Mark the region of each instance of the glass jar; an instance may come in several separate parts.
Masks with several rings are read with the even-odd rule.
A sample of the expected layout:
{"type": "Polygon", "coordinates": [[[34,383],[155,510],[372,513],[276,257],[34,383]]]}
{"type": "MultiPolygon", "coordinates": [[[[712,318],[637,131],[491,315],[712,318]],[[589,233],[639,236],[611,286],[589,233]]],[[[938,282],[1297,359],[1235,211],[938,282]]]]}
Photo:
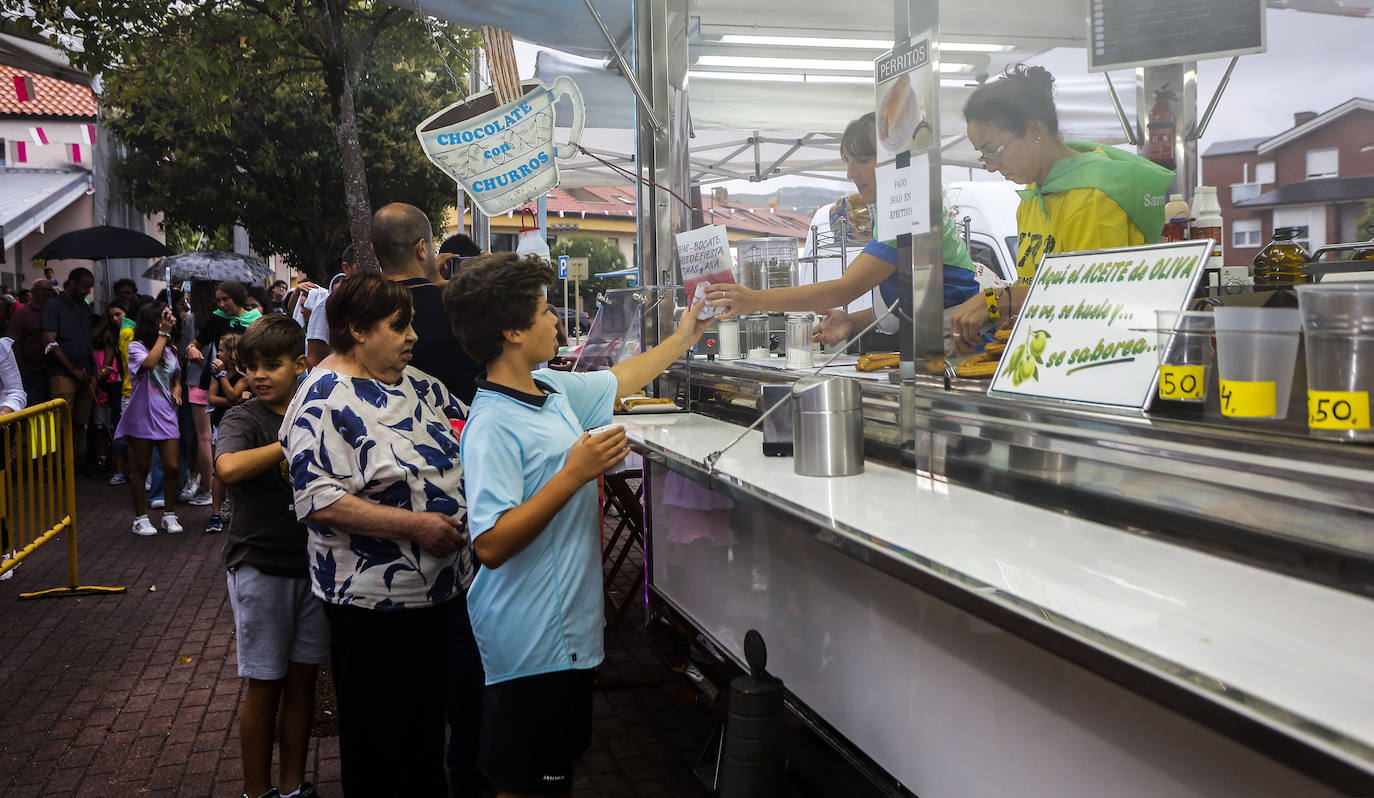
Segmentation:
{"type": "Polygon", "coordinates": [[[768,358],[770,351],[770,343],[767,313],[756,313],[742,316],[740,320],[743,345],[745,356],[751,359],[759,359],[768,358]]]}
{"type": "Polygon", "coordinates": [[[809,312],[788,312],[786,316],[786,368],[800,370],[813,368],[813,340],[814,314],[809,312]]]}
{"type": "Polygon", "coordinates": [[[719,322],[717,326],[717,337],[719,344],[718,359],[729,360],[739,359],[742,355],[740,341],[740,323],[738,319],[727,319],[719,322]]]}
{"type": "Polygon", "coordinates": [[[1300,227],[1281,227],[1275,229],[1272,241],[1263,248],[1253,261],[1253,277],[1256,285],[1276,285],[1302,283],[1309,281],[1303,267],[1310,261],[1310,255],[1295,239],[1305,231],[1300,227]]]}

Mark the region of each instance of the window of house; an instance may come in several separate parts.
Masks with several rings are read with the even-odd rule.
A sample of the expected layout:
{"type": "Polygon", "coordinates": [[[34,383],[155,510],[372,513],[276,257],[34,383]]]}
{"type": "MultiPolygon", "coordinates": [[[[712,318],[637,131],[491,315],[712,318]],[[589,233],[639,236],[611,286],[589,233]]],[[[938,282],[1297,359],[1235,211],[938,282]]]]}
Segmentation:
{"type": "Polygon", "coordinates": [[[1333,147],[1312,150],[1308,150],[1306,155],[1307,167],[1306,171],[1307,179],[1333,178],[1338,176],[1338,149],[1333,147]]]}
{"type": "Polygon", "coordinates": [[[1261,246],[1261,228],[1259,219],[1244,219],[1234,221],[1231,225],[1231,233],[1232,237],[1231,248],[1254,248],[1261,246]]]}
{"type": "Polygon", "coordinates": [[[1231,201],[1233,205],[1239,202],[1257,197],[1262,193],[1260,185],[1256,183],[1231,184],[1231,201]]]}
{"type": "Polygon", "coordinates": [[[8,166],[8,142],[4,139],[0,137],[0,167],[8,166]]]}
{"type": "Polygon", "coordinates": [[[1256,167],[1254,182],[1261,185],[1272,184],[1276,182],[1276,173],[1275,162],[1259,162],[1256,167]]]}

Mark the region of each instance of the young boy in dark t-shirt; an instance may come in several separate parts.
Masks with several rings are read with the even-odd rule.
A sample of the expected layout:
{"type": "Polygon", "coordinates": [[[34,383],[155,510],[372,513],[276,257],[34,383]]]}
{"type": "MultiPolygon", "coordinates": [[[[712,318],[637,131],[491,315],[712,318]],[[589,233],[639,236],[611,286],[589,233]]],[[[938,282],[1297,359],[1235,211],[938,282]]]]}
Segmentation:
{"type": "Polygon", "coordinates": [[[293,494],[279,437],[283,417],[305,368],[305,337],[302,328],[286,315],[270,314],[255,321],[241,337],[238,349],[254,398],[229,410],[221,421],[215,454],[215,472],[227,485],[235,508],[224,549],[228,586],[236,623],[239,675],[250,681],[239,721],[246,798],[311,797],[317,793],[304,778],[317,668],[329,658],[329,632],[321,603],[311,592],[306,549],[307,532],[293,512],[293,494]],[[280,785],[294,791],[281,793],[271,783],[271,761],[280,705],[280,785]]]}

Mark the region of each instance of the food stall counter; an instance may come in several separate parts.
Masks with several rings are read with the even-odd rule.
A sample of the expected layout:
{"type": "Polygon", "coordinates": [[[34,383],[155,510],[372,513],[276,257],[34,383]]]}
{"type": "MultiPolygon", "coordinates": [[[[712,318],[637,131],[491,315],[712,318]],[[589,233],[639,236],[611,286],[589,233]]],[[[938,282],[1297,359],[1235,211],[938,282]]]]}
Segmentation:
{"type": "Polygon", "coordinates": [[[630,439],[650,460],[648,506],[652,589],[739,661],[744,631],[757,627],[776,650],[770,667],[805,704],[901,783],[918,794],[1319,794],[1374,786],[1374,635],[1374,600],[959,484],[941,477],[870,461],[862,475],[829,479],[797,476],[789,459],[765,457],[756,431],[708,467],[708,456],[729,444],[742,427],[693,413],[630,419],[630,439]],[[682,538],[695,506],[703,506],[719,556],[714,568],[681,566],[704,548],[682,538]],[[1046,757],[1032,772],[979,765],[984,757],[1046,757]],[[723,498],[731,508],[682,500],[682,479],[723,498]]]}

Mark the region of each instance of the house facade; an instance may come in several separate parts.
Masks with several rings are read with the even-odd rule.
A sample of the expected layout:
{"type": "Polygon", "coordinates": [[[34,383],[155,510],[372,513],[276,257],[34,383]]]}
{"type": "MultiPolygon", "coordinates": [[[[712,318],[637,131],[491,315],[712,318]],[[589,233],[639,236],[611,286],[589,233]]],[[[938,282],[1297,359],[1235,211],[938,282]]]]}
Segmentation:
{"type": "MultiPolygon", "coordinates": [[[[0,236],[3,240],[3,261],[0,265],[0,282],[13,287],[30,284],[43,274],[32,262],[32,255],[57,235],[90,226],[94,215],[92,168],[97,142],[97,104],[91,88],[0,63],[0,236]]],[[[60,280],[75,266],[91,264],[79,261],[60,261],[52,264],[60,280]]]]}
{"type": "Polygon", "coordinates": [[[1224,263],[1231,266],[1249,265],[1278,227],[1296,227],[1304,229],[1298,240],[1310,253],[1326,245],[1355,240],[1356,223],[1366,212],[1366,203],[1374,200],[1374,100],[1355,98],[1322,113],[1304,112],[1295,115],[1293,126],[1274,136],[1213,143],[1202,155],[1202,184],[1216,186],[1224,227],[1224,263]]]}

